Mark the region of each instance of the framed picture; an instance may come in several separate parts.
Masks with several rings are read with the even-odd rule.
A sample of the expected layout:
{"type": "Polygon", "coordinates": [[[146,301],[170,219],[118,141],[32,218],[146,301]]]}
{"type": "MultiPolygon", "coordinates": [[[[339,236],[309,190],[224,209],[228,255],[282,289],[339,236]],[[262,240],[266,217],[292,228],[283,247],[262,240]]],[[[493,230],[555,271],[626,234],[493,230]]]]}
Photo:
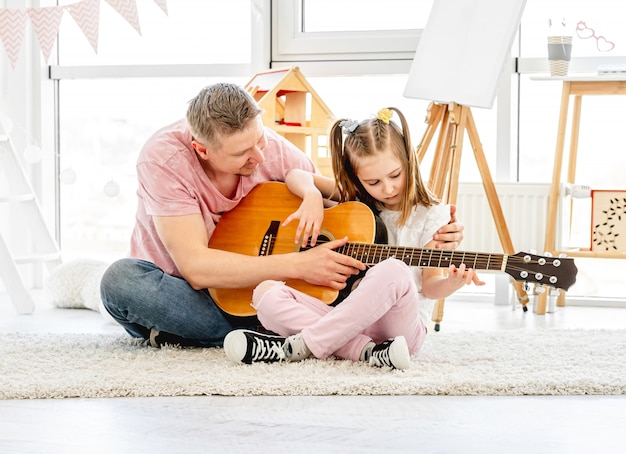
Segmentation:
{"type": "Polygon", "coordinates": [[[592,203],[591,224],[591,250],[598,252],[626,252],[626,190],[591,190],[592,203]]]}

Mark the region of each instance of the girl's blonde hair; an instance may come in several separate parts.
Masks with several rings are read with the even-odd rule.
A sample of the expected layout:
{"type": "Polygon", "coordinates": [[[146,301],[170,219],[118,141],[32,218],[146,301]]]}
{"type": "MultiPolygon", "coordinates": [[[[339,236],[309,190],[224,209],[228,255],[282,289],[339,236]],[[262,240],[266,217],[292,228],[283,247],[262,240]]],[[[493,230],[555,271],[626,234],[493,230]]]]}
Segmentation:
{"type": "Polygon", "coordinates": [[[370,196],[361,183],[357,176],[358,166],[361,158],[390,150],[395,154],[401,164],[406,176],[406,183],[401,203],[401,214],[398,221],[399,226],[405,225],[414,207],[418,205],[429,206],[440,202],[423,183],[419,170],[416,153],[411,144],[408,126],[405,118],[401,111],[393,107],[380,110],[377,118],[364,120],[358,123],[353,120],[342,119],[335,122],[331,128],[330,135],[330,148],[333,170],[341,201],[359,200],[365,203],[378,212],[383,208],[382,204],[370,196]],[[401,127],[389,120],[394,111],[400,120],[401,127]]]}

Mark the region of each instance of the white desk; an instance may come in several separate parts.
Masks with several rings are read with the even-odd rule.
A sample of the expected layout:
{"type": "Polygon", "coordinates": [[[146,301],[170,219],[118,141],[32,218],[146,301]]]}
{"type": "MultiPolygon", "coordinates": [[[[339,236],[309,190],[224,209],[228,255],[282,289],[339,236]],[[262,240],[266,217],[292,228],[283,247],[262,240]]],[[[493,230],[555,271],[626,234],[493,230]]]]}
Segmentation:
{"type": "MultiPolygon", "coordinates": [[[[599,95],[626,95],[626,75],[605,75],[581,74],[562,77],[533,77],[532,80],[551,80],[562,81],[563,84],[554,162],[552,182],[549,198],[545,241],[543,250],[554,254],[565,253],[570,256],[606,258],[626,258],[626,253],[604,253],[587,250],[565,251],[557,251],[555,244],[558,206],[560,197],[561,175],[570,98],[574,96],[571,124],[570,149],[567,176],[567,183],[573,184],[575,180],[577,153],[582,103],[582,96],[599,95]]],[[[543,293],[539,296],[536,311],[539,314],[545,314],[547,294],[543,293]]],[[[565,294],[561,292],[558,301],[559,306],[565,306],[565,294]]]]}

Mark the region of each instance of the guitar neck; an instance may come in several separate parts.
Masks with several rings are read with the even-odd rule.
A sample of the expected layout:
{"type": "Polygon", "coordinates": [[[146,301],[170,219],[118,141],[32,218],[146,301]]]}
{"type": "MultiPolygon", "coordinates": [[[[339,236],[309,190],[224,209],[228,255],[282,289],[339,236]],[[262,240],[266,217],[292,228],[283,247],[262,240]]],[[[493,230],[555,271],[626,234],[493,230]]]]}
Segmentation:
{"type": "Polygon", "coordinates": [[[479,270],[505,271],[508,256],[503,254],[480,253],[438,249],[430,249],[361,243],[348,243],[337,251],[357,259],[368,265],[374,265],[388,258],[395,258],[402,261],[408,265],[430,268],[448,268],[452,263],[457,267],[464,263],[467,267],[479,270]]]}

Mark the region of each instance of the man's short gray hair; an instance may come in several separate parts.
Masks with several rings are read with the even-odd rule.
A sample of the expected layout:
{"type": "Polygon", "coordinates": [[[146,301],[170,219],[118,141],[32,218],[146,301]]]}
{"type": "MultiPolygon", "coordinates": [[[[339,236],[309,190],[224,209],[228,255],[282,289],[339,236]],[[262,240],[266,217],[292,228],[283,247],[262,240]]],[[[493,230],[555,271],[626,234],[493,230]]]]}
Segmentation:
{"type": "Polygon", "coordinates": [[[186,116],[189,127],[195,139],[206,145],[211,145],[219,147],[220,136],[244,130],[252,120],[256,118],[262,111],[249,93],[240,86],[229,83],[216,83],[202,89],[189,103],[186,116]]]}

